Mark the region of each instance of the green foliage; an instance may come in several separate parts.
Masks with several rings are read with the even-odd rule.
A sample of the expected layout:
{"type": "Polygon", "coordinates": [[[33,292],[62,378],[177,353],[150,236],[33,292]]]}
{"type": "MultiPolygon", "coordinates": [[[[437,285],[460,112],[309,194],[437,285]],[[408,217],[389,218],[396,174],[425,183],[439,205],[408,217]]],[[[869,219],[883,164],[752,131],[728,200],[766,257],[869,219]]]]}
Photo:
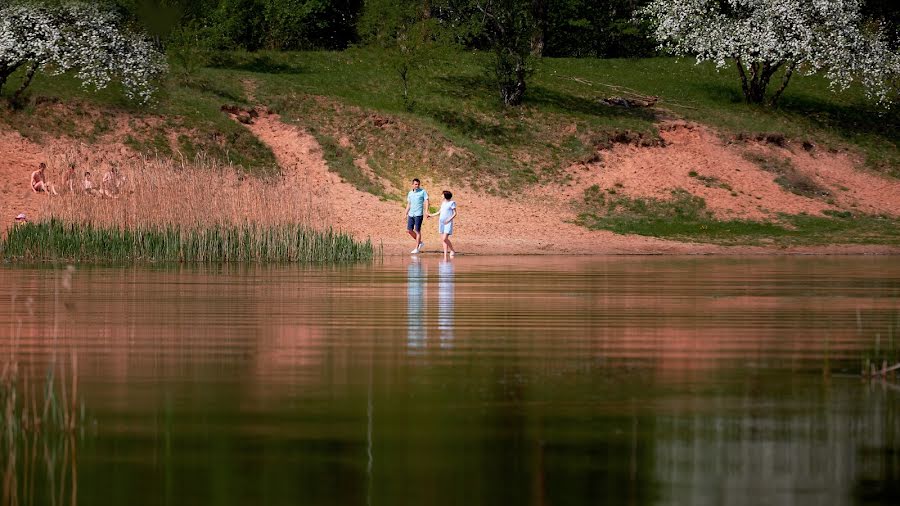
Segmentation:
{"type": "Polygon", "coordinates": [[[502,103],[508,106],[518,106],[523,102],[527,88],[527,81],[535,70],[533,58],[537,52],[535,36],[539,33],[538,17],[536,15],[536,3],[531,0],[447,0],[447,6],[452,15],[452,24],[459,33],[477,40],[484,40],[493,57],[490,63],[490,71],[495,81],[502,103]]]}
{"type": "Polygon", "coordinates": [[[140,262],[311,262],[319,263],[354,262],[373,259],[374,251],[370,241],[362,243],[345,234],[328,231],[320,232],[298,225],[220,225],[207,228],[187,228],[179,226],[128,228],[107,228],[51,220],[46,222],[21,224],[14,227],[0,243],[0,253],[4,258],[28,261],[71,261],[105,263],[140,262]]]}
{"type": "Polygon", "coordinates": [[[431,12],[416,0],[370,0],[365,6],[358,25],[360,35],[366,43],[391,50],[396,53],[389,58],[400,81],[402,98],[405,108],[410,111],[414,108],[415,104],[410,91],[412,79],[424,63],[435,56],[438,51],[439,41],[446,35],[446,31],[442,31],[436,20],[431,17],[431,12]]]}
{"type": "Polygon", "coordinates": [[[575,57],[624,57],[647,56],[654,54],[656,45],[648,36],[644,26],[633,21],[634,10],[646,4],[649,0],[607,0],[600,9],[595,1],[587,0],[547,0],[546,19],[543,24],[544,44],[543,55],[554,57],[568,56],[575,57]]]}

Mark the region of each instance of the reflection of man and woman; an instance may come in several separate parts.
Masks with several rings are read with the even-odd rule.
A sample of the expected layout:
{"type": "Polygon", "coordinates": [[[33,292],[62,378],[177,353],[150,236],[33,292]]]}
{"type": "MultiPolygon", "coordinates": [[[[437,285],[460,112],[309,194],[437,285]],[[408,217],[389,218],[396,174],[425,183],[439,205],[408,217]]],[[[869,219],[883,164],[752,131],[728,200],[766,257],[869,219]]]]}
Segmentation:
{"type": "MultiPolygon", "coordinates": [[[[407,266],[407,297],[408,347],[411,352],[422,349],[426,346],[427,339],[426,314],[426,296],[427,272],[420,260],[415,259],[407,266]]],[[[444,261],[439,264],[438,271],[438,305],[437,324],[441,348],[451,348],[454,336],[454,299],[455,295],[454,280],[454,267],[452,262],[444,261]]]]}

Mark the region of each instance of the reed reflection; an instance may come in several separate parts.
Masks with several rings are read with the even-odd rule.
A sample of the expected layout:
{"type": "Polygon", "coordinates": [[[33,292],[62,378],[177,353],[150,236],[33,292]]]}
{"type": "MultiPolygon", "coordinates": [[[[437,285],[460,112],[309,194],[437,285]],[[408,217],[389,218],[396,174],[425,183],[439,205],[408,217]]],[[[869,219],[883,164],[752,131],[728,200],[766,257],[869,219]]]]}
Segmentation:
{"type": "Polygon", "coordinates": [[[427,275],[426,271],[419,258],[413,258],[407,268],[407,326],[408,330],[407,339],[409,351],[412,352],[424,348],[426,341],[426,329],[424,320],[425,314],[425,291],[427,275]]]}
{"type": "Polygon", "coordinates": [[[439,265],[438,273],[439,277],[438,286],[438,326],[440,338],[440,344],[442,348],[452,348],[452,343],[454,336],[454,266],[452,262],[448,260],[444,260],[439,265]]]}

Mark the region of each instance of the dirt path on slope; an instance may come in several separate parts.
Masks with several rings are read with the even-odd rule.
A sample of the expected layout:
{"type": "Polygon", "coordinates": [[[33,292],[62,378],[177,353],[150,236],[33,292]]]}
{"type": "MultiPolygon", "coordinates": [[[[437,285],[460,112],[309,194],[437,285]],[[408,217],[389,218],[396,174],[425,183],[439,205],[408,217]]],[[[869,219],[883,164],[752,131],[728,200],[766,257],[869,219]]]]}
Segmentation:
{"type": "MultiPolygon", "coordinates": [[[[519,201],[476,193],[466,188],[452,188],[459,212],[453,239],[456,248],[460,253],[489,254],[619,254],[625,253],[670,254],[724,253],[728,249],[713,245],[680,243],[638,236],[623,236],[605,231],[592,231],[565,221],[574,217],[567,204],[555,196],[544,193],[532,196],[531,200],[519,201]]],[[[328,212],[326,223],[360,238],[371,238],[375,244],[383,244],[386,255],[407,254],[415,244],[405,233],[404,203],[382,200],[376,196],[359,190],[329,170],[316,139],[297,127],[283,123],[276,114],[261,113],[248,128],[273,151],[283,171],[286,186],[310,192],[328,212]]],[[[441,248],[436,219],[427,219],[422,227],[426,252],[439,252],[441,248]]],[[[443,182],[423,179],[423,187],[429,191],[432,207],[440,204],[443,182]]],[[[758,248],[742,248],[744,252],[758,248]]]]}
{"type": "MultiPolygon", "coordinates": [[[[897,254],[900,248],[875,245],[839,245],[780,248],[748,246],[726,246],[670,241],[634,235],[625,236],[606,231],[592,231],[569,222],[575,217],[570,203],[589,185],[629,174],[629,187],[653,190],[686,186],[695,180],[686,168],[680,178],[667,175],[673,161],[683,167],[702,162],[709,173],[718,173],[733,164],[744,168],[747,190],[742,199],[691,187],[711,202],[711,208],[725,215],[748,217],[771,217],[771,212],[817,212],[829,206],[819,201],[798,197],[776,186],[769,174],[763,173],[735,153],[730,153],[704,129],[678,126],[671,128],[667,140],[677,148],[673,152],[652,151],[650,159],[630,158],[621,151],[616,153],[617,169],[605,177],[589,176],[574,186],[551,185],[529,189],[528,198],[511,199],[493,196],[423,178],[423,187],[429,191],[432,206],[440,205],[442,189],[452,189],[459,210],[453,242],[459,252],[477,254],[897,254]],[[744,204],[728,212],[725,200],[744,200],[744,204]],[[692,144],[711,144],[706,151],[692,144]],[[708,160],[710,148],[718,156],[708,160]]],[[[316,138],[297,127],[283,123],[277,114],[262,113],[248,128],[274,152],[284,172],[286,184],[318,201],[318,207],[328,210],[322,223],[383,245],[386,255],[406,255],[415,244],[405,233],[404,203],[383,200],[376,196],[359,190],[330,171],[316,138]]],[[[855,171],[850,160],[843,160],[848,166],[840,171],[818,159],[821,172],[841,173],[843,181],[857,180],[869,187],[877,178],[888,195],[900,184],[855,171]]],[[[428,219],[423,226],[423,239],[428,253],[441,251],[436,220],[428,219]]],[[[863,208],[894,211],[896,206],[881,192],[877,195],[865,195],[863,208]]],[[[838,178],[832,174],[828,182],[834,186],[838,178]]],[[[738,183],[740,179],[732,176],[728,179],[738,183]]]]}

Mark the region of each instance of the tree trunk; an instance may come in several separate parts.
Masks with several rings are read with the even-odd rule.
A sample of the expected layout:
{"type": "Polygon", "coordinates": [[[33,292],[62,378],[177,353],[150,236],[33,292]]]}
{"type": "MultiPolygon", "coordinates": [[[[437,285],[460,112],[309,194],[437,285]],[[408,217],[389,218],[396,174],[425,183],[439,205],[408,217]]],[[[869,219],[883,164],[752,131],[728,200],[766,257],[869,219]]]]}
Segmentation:
{"type": "Polygon", "coordinates": [[[547,10],[547,0],[532,0],[532,14],[534,18],[534,28],[531,39],[531,55],[538,58],[542,57],[544,46],[546,26],[547,10]]]}
{"type": "Polygon", "coordinates": [[[18,100],[27,87],[31,84],[36,71],[38,67],[38,62],[33,62],[26,72],[25,78],[20,86],[16,91],[13,96],[13,100],[18,100]]]}
{"type": "Polygon", "coordinates": [[[525,58],[513,56],[514,64],[508,67],[501,62],[497,63],[498,82],[501,99],[504,105],[509,106],[517,106],[522,103],[527,87],[526,83],[528,75],[527,62],[525,58]]]}
{"type": "Polygon", "coordinates": [[[787,86],[797,65],[796,62],[792,62],[787,68],[782,79],[782,82],[779,88],[772,97],[769,102],[769,105],[774,107],[780,97],[787,86]]]}
{"type": "Polygon", "coordinates": [[[4,86],[8,78],[12,71],[9,67],[4,66],[0,66],[0,93],[1,95],[4,86]]]}
{"type": "Polygon", "coordinates": [[[742,91],[744,95],[747,102],[750,103],[750,92],[747,77],[742,61],[739,56],[735,58],[736,65],[740,75],[742,91]]]}
{"type": "Polygon", "coordinates": [[[0,93],[2,93],[3,86],[5,85],[8,79],[19,67],[25,63],[25,61],[21,61],[17,62],[0,64],[0,93]]]}
{"type": "MultiPolygon", "coordinates": [[[[766,91],[773,75],[784,65],[784,61],[774,62],[752,62],[747,70],[743,65],[740,58],[735,58],[741,79],[742,90],[747,104],[765,104],[766,91]]],[[[776,100],[787,83],[783,82],[782,88],[775,95],[774,100],[776,100]]],[[[792,66],[786,74],[788,81],[793,70],[792,66]]]]}

